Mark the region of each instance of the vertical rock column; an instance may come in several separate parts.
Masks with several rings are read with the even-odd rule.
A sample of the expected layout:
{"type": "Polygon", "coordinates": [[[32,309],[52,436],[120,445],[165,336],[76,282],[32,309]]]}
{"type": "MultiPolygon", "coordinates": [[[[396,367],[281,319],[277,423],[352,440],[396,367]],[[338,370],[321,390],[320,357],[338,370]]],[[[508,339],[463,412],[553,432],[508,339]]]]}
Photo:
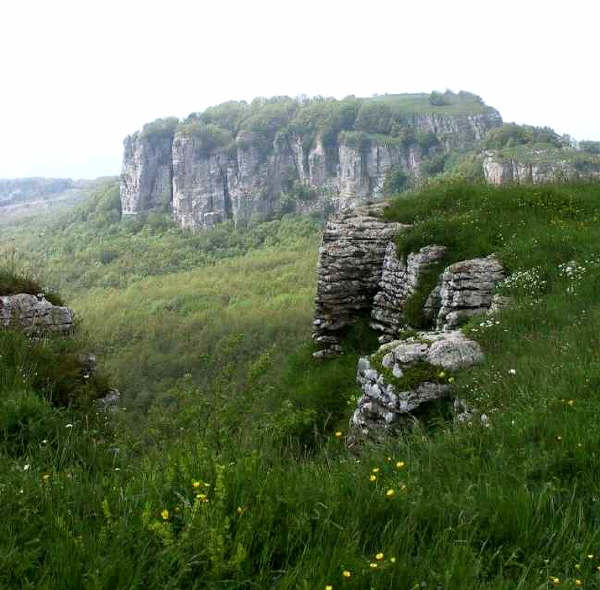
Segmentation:
{"type": "Polygon", "coordinates": [[[356,321],[361,314],[370,312],[382,273],[383,262],[387,245],[396,235],[408,227],[398,223],[387,223],[377,216],[381,210],[381,206],[371,205],[362,207],[336,215],[327,223],[319,255],[318,276],[315,316],[313,324],[313,339],[320,349],[313,356],[320,358],[335,356],[342,352],[340,338],[344,329],[356,321]]]}
{"type": "Polygon", "coordinates": [[[384,342],[392,340],[397,336],[399,331],[406,327],[407,323],[404,316],[404,308],[407,302],[418,287],[421,276],[434,265],[442,260],[446,250],[445,246],[432,245],[423,247],[417,253],[411,253],[407,256],[398,257],[396,245],[391,241],[387,247],[383,264],[383,270],[379,286],[380,290],[375,295],[372,312],[372,327],[382,333],[379,341],[384,342]]]}

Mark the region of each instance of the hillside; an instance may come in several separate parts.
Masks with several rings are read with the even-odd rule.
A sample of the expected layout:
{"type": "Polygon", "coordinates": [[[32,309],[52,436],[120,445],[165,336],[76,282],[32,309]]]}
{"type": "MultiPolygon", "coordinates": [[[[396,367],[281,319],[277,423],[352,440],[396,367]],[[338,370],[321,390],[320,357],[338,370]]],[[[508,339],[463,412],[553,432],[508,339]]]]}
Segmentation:
{"type": "Polygon", "coordinates": [[[394,199],[384,216],[390,221],[415,224],[398,238],[397,251],[406,253],[435,242],[448,247],[448,262],[495,253],[511,275],[501,289],[513,302],[492,321],[475,316],[462,330],[485,350],[486,362],[456,376],[455,393],[488,414],[490,425],[454,423],[443,403],[436,406],[417,425],[379,443],[365,443],[350,454],[343,443],[358,393],[355,377],[358,356],[377,350],[375,335],[360,321],[343,339],[344,356],[316,363],[309,343],[318,237],[313,221],[287,217],[237,233],[224,226],[216,233],[182,234],[160,216],[123,224],[111,213],[119,203],[114,185],[85,207],[51,227],[13,228],[10,245],[31,247],[31,269],[48,263],[44,282],[61,286],[88,333],[84,345],[97,351],[125,398],[121,408],[106,416],[87,405],[58,408],[49,404],[54,376],[42,383],[34,376],[55,361],[10,332],[0,332],[0,458],[6,534],[0,536],[0,583],[3,587],[194,588],[252,587],[265,588],[530,588],[598,586],[600,561],[596,491],[600,471],[596,422],[600,419],[598,350],[600,329],[600,191],[597,185],[518,186],[502,187],[445,183],[394,199]],[[196,239],[213,255],[198,253],[196,239]],[[40,230],[47,232],[41,244],[34,245],[40,230]],[[175,247],[187,255],[168,258],[175,247]],[[101,262],[102,247],[113,251],[101,262]],[[95,258],[88,275],[81,270],[95,258]]]}

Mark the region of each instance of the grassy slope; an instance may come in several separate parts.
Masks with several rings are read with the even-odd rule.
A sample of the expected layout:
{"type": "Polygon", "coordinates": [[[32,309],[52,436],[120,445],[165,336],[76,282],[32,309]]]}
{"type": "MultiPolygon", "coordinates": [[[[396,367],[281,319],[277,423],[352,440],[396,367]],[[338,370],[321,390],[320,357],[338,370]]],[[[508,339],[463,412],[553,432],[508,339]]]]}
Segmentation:
{"type": "MultiPolygon", "coordinates": [[[[494,324],[473,321],[466,329],[486,348],[488,362],[457,379],[460,394],[489,413],[492,427],[432,425],[381,446],[365,447],[358,458],[349,455],[334,431],[344,429],[353,395],[356,352],[329,363],[315,364],[304,346],[314,270],[314,250],[301,241],[279,253],[266,249],[204,269],[148,278],[129,287],[76,292],[74,301],[87,318],[104,318],[97,340],[108,337],[110,358],[132,368],[136,343],[158,351],[169,334],[195,317],[199,329],[207,320],[205,301],[233,287],[240,302],[215,304],[211,330],[221,329],[222,346],[245,352],[218,356],[219,375],[201,384],[198,375],[183,379],[157,399],[146,414],[124,409],[107,421],[95,415],[51,410],[35,396],[21,371],[7,370],[1,382],[0,469],[4,475],[0,489],[8,534],[0,536],[0,582],[6,587],[115,588],[324,588],[327,583],[336,588],[548,588],[556,575],[564,587],[599,585],[600,544],[598,500],[600,440],[595,424],[600,420],[598,347],[600,336],[600,188],[584,186],[492,188],[455,185],[431,188],[416,197],[401,199],[389,212],[390,217],[418,222],[400,246],[407,249],[432,240],[449,244],[453,258],[497,252],[517,278],[506,289],[516,301],[494,324]],[[250,334],[254,350],[234,348],[238,333],[250,334]],[[9,428],[11,415],[28,416],[29,429],[9,428]],[[273,348],[258,340],[261,324],[271,330],[273,348]],[[574,272],[558,267],[575,259],[574,272]],[[157,318],[165,318],[168,326],[162,331],[157,318]],[[368,480],[374,468],[379,468],[375,482],[368,480]],[[233,285],[224,286],[225,268],[233,285]]],[[[185,350],[171,337],[164,351],[164,368],[176,364],[185,350]]],[[[190,328],[191,348],[203,343],[190,328]]]]}

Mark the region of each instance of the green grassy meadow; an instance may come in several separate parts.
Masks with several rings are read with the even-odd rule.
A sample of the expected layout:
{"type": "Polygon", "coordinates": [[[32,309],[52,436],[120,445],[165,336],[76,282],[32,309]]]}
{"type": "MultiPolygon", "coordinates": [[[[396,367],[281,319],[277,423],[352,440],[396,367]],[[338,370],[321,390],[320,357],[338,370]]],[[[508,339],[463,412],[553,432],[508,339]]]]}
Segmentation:
{"type": "Polygon", "coordinates": [[[31,342],[9,331],[0,332],[0,498],[4,514],[0,544],[0,588],[130,589],[392,589],[497,590],[600,587],[600,322],[600,185],[578,185],[493,187],[446,182],[394,199],[386,217],[415,224],[398,242],[404,252],[432,242],[449,246],[449,261],[497,253],[511,274],[500,291],[513,298],[513,306],[492,319],[476,318],[464,328],[486,351],[486,363],[456,376],[457,394],[489,415],[490,426],[449,423],[440,411],[400,437],[348,451],[343,440],[358,389],[354,381],[358,355],[376,351],[373,334],[362,324],[349,334],[344,357],[324,362],[313,362],[310,334],[319,232],[316,220],[289,217],[239,231],[224,227],[211,235],[185,234],[158,216],[123,225],[114,214],[115,196],[109,189],[75,213],[11,229],[0,237],[0,244],[30,279],[57,288],[79,317],[80,335],[73,346],[97,352],[102,373],[123,392],[121,408],[106,415],[82,397],[67,407],[52,404],[59,343],[31,342]]]}

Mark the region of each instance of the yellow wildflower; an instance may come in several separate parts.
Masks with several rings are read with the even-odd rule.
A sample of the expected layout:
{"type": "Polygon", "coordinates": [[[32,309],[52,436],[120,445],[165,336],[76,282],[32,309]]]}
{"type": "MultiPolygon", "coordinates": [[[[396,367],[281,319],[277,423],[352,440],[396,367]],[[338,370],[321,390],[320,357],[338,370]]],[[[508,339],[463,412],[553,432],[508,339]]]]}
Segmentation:
{"type": "Polygon", "coordinates": [[[43,481],[47,481],[50,477],[50,475],[48,474],[44,474],[42,477],[43,481]]]}
{"type": "Polygon", "coordinates": [[[575,564],[575,566],[574,566],[576,570],[580,570],[581,569],[581,565],[579,564],[575,564]]]}
{"type": "Polygon", "coordinates": [[[401,469],[405,467],[405,462],[403,461],[398,461],[396,464],[396,468],[401,469]]]}
{"type": "Polygon", "coordinates": [[[375,569],[378,568],[378,564],[373,562],[369,564],[371,569],[375,569]]]}
{"type": "Polygon", "coordinates": [[[386,493],[386,497],[391,498],[393,498],[395,495],[395,490],[393,489],[388,489],[386,493]]]}
{"type": "Polygon", "coordinates": [[[588,554],[587,557],[589,559],[593,559],[594,557],[594,555],[592,554],[588,554]]]}
{"type": "Polygon", "coordinates": [[[583,581],[579,579],[576,579],[575,582],[575,586],[578,587],[582,587],[583,585],[583,581]]]}
{"type": "Polygon", "coordinates": [[[452,376],[448,378],[448,383],[450,383],[450,384],[454,383],[455,380],[454,377],[452,377],[452,376]]]}
{"type": "Polygon", "coordinates": [[[371,474],[369,478],[369,481],[374,482],[377,480],[377,476],[373,474],[371,474]]]}
{"type": "Polygon", "coordinates": [[[373,474],[374,473],[377,473],[381,470],[377,467],[376,467],[372,469],[373,474]]]}
{"type": "Polygon", "coordinates": [[[325,590],[333,590],[333,586],[331,585],[326,585],[325,588],[325,590]]]}
{"type": "Polygon", "coordinates": [[[341,431],[337,431],[336,433],[335,431],[335,436],[336,438],[340,438],[342,437],[342,433],[341,431]]]}
{"type": "Polygon", "coordinates": [[[167,509],[163,509],[160,514],[163,519],[164,520],[168,520],[169,516],[169,512],[167,509]]]}
{"type": "Polygon", "coordinates": [[[395,557],[391,557],[389,561],[392,563],[395,563],[396,562],[396,558],[395,557]]]}
{"type": "Polygon", "coordinates": [[[551,583],[555,586],[561,585],[560,584],[560,580],[558,577],[550,576],[549,579],[551,583]]]}
{"type": "Polygon", "coordinates": [[[243,508],[240,506],[238,506],[237,509],[238,514],[240,514],[240,516],[243,512],[243,508]]]}
{"type": "Polygon", "coordinates": [[[383,560],[384,556],[385,555],[381,552],[380,552],[376,554],[375,559],[379,561],[383,560]]]}
{"type": "Polygon", "coordinates": [[[438,375],[438,377],[443,378],[447,375],[446,374],[444,371],[441,371],[438,375]]]}
{"type": "Polygon", "coordinates": [[[193,488],[198,488],[203,484],[199,481],[193,481],[192,484],[193,488]]]}
{"type": "Polygon", "coordinates": [[[351,573],[350,571],[346,570],[344,570],[342,574],[344,578],[350,578],[352,574],[351,573]]]}
{"type": "Polygon", "coordinates": [[[569,406],[573,406],[575,402],[572,398],[571,400],[570,400],[567,402],[569,406]]]}

